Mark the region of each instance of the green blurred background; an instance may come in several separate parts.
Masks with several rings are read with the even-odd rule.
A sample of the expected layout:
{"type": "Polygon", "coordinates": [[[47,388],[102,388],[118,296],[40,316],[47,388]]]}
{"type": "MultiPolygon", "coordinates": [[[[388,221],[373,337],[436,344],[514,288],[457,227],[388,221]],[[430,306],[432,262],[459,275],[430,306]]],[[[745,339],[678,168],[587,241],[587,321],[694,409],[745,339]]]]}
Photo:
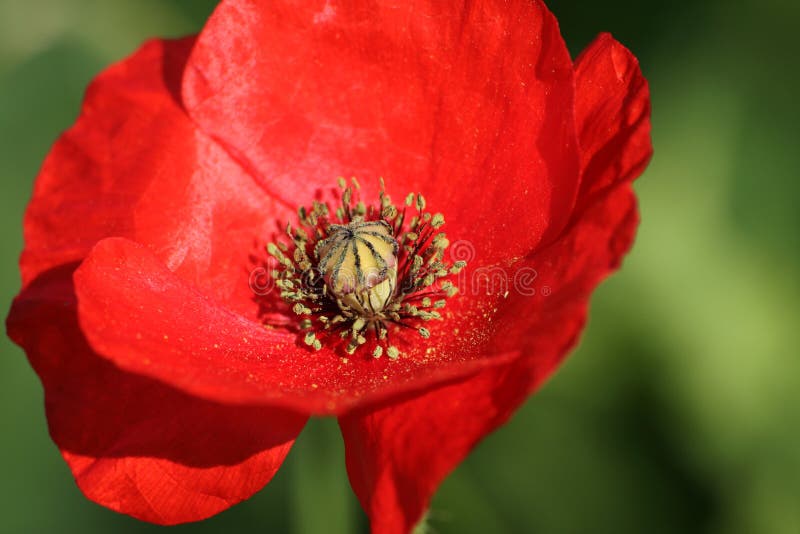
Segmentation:
{"type": "MultiPolygon", "coordinates": [[[[652,87],[655,158],[638,185],[643,221],[636,246],[619,273],[599,288],[584,341],[555,377],[504,428],[487,438],[444,484],[432,505],[431,526],[439,533],[515,532],[597,534],[656,533],[800,534],[800,303],[799,272],[800,113],[795,35],[800,21],[800,4],[793,0],[724,0],[687,2],[615,0],[598,1],[550,0],[568,44],[575,54],[599,31],[610,31],[637,54],[652,87]]],[[[0,0],[0,287],[4,310],[19,287],[16,260],[22,246],[20,222],[37,169],[55,137],[75,119],[86,83],[107,64],[126,55],[148,36],[177,36],[198,31],[215,2],[203,0],[0,0]]],[[[3,426],[0,459],[0,532],[151,532],[158,528],[106,510],[83,498],[47,434],[41,387],[20,350],[3,338],[0,365],[0,411],[3,426]]],[[[347,484],[341,440],[334,420],[319,420],[306,429],[274,482],[252,499],[206,522],[175,528],[179,532],[260,532],[337,533],[366,531],[366,522],[347,484]]]]}

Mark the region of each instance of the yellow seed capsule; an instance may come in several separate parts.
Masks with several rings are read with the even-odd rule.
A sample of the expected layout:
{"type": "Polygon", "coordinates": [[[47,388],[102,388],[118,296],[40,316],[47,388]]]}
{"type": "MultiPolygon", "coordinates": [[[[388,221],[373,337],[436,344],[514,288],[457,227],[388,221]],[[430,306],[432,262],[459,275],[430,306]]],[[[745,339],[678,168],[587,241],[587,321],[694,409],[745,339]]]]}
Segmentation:
{"type": "Polygon", "coordinates": [[[346,225],[329,225],[328,230],[328,237],[316,245],[315,250],[319,268],[331,293],[345,306],[351,308],[359,314],[367,316],[381,311],[394,294],[397,276],[397,260],[398,244],[389,225],[382,220],[354,222],[346,225]]]}

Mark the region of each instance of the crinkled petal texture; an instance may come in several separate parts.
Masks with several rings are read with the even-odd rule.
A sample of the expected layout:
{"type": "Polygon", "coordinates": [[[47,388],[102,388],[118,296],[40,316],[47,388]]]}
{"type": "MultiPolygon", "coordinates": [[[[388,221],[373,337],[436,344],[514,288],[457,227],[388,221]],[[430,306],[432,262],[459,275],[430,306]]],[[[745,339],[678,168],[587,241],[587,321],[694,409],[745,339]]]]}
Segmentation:
{"type": "Polygon", "coordinates": [[[24,347],[45,388],[51,432],[87,496],[109,507],[150,521],[168,524],[204,518],[252,494],[272,477],[309,414],[339,414],[352,484],[378,532],[406,532],[419,518],[436,486],[481,437],[506,420],[527,394],[551,372],[581,332],[590,292],[620,261],[631,242],[637,218],[630,182],[644,168],[650,151],[648,94],[633,56],[604,35],[573,66],[554,18],[540,1],[223,0],[197,40],[149,43],[127,60],[107,70],[90,86],[79,121],[57,142],[41,170],[25,222],[26,247],[21,262],[23,288],[7,321],[11,338],[24,347]],[[448,235],[471,259],[460,297],[451,300],[428,341],[411,334],[392,338],[404,355],[398,360],[352,357],[345,361],[328,348],[312,354],[287,327],[264,327],[264,300],[253,295],[252,276],[263,264],[260,250],[292,219],[295,206],[323,196],[339,175],[360,177],[368,200],[382,175],[395,199],[413,190],[426,195],[430,209],[446,214],[448,235]],[[486,291],[482,284],[499,282],[510,291],[486,291]],[[553,293],[531,292],[534,277],[537,287],[549,286],[553,293]]]}
{"type": "Polygon", "coordinates": [[[488,264],[526,253],[549,232],[558,232],[566,222],[577,191],[579,158],[574,133],[571,62],[554,19],[540,1],[375,0],[233,0],[222,3],[200,36],[183,79],[184,99],[188,111],[204,131],[222,142],[269,191],[292,204],[311,197],[338,176],[357,175],[374,193],[378,175],[385,177],[391,191],[403,196],[410,191],[423,191],[432,210],[443,210],[452,228],[481,247],[476,261],[488,264]]]}
{"type": "Polygon", "coordinates": [[[633,55],[608,35],[601,35],[580,57],[575,64],[577,124],[581,149],[582,171],[581,194],[567,229],[550,245],[533,252],[515,266],[516,283],[499,314],[504,327],[496,341],[499,351],[514,346],[522,355],[509,364],[483,371],[468,379],[380,409],[350,414],[340,419],[351,482],[371,520],[374,533],[387,534],[408,532],[422,516],[437,485],[467,454],[481,438],[506,421],[531,391],[537,387],[552,371],[576,341],[585,320],[590,293],[599,282],[617,266],[632,243],[638,218],[631,182],[641,172],[651,155],[648,88],[633,55]],[[532,296],[525,278],[535,277],[537,292],[532,296]]]}
{"type": "MultiPolygon", "coordinates": [[[[185,68],[181,88],[184,107],[197,129],[190,138],[214,155],[209,162],[184,140],[168,139],[177,157],[165,180],[175,192],[159,190],[159,195],[188,197],[180,177],[188,172],[197,195],[185,203],[196,212],[165,211],[184,224],[167,238],[152,244],[159,236],[123,235],[130,242],[99,243],[75,277],[80,323],[93,349],[124,369],[162,381],[211,401],[278,405],[310,413],[343,413],[368,403],[387,402],[503,364],[518,350],[490,351],[497,328],[497,296],[476,295],[455,299],[429,342],[406,330],[395,337],[404,358],[396,361],[360,356],[345,361],[328,348],[310,354],[295,334],[283,329],[266,331],[244,298],[250,242],[269,239],[289,216],[285,205],[309,202],[329,188],[338,175],[358,174],[365,183],[365,197],[376,192],[378,175],[386,176],[391,194],[423,191],[432,209],[446,213],[450,238],[471,241],[474,254],[472,268],[511,263],[564,229],[580,186],[579,153],[575,136],[572,64],[553,17],[539,2],[481,2],[464,6],[457,2],[261,2],[230,0],[221,4],[196,42],[185,68]],[[169,239],[180,239],[189,230],[188,246],[172,252],[169,239]],[[243,196],[238,205],[223,192],[243,196]]],[[[166,217],[148,214],[141,219],[154,224],[166,217]]],[[[141,131],[150,139],[155,138],[149,125],[141,131]]]]}
{"type": "Polygon", "coordinates": [[[185,394],[154,380],[124,372],[96,355],[88,345],[77,324],[75,294],[71,279],[73,264],[50,270],[27,286],[15,303],[7,326],[13,340],[24,347],[45,388],[47,416],[51,435],[71,469],[78,485],[88,498],[111,509],[154,523],[171,524],[204,519],[248,498],[265,485],[277,471],[306,418],[285,410],[266,407],[232,407],[206,401],[185,394]]]}
{"type": "MultiPolygon", "coordinates": [[[[257,206],[252,199],[261,193],[227,156],[197,134],[171,92],[182,71],[192,40],[149,43],[131,58],[109,69],[90,87],[80,119],[55,145],[39,176],[25,222],[26,246],[21,263],[24,287],[13,306],[7,324],[10,337],[26,351],[43,384],[50,431],[85,495],[103,505],[151,522],[170,524],[204,519],[252,495],[272,479],[307,416],[271,407],[234,407],[201,400],[162,383],[118,369],[89,346],[80,326],[73,271],[99,240],[109,236],[123,236],[146,244],[162,263],[236,310],[253,306],[233,292],[242,265],[231,265],[225,247],[249,247],[254,224],[263,224],[259,212],[270,204],[264,195],[257,206]],[[212,179],[207,167],[227,171],[226,181],[212,179]],[[227,237],[210,233],[216,221],[224,221],[227,237]]],[[[136,329],[130,321],[118,325],[119,329],[136,329]]]]}

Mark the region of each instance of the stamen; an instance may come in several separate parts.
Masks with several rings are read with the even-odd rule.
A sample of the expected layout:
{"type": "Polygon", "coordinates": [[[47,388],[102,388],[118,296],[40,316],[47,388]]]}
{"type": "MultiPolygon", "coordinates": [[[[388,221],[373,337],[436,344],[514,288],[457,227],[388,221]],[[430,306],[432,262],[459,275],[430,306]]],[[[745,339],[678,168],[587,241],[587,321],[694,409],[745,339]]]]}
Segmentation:
{"type": "Polygon", "coordinates": [[[267,244],[267,251],[276,264],[272,274],[281,296],[296,314],[305,345],[319,351],[324,344],[341,347],[348,354],[354,354],[361,346],[370,346],[373,358],[388,357],[395,360],[400,354],[399,348],[389,344],[389,326],[414,329],[424,339],[429,339],[433,331],[417,323],[441,319],[440,309],[444,308],[446,300],[457,293],[457,289],[447,277],[457,274],[467,265],[462,260],[449,265],[443,256],[449,244],[445,234],[438,231],[445,223],[444,215],[425,212],[427,201],[422,194],[408,193],[401,210],[393,204],[381,177],[378,203],[370,206],[359,199],[360,185],[357,180],[339,177],[340,203],[333,211],[328,204],[315,201],[310,208],[302,206],[298,209],[299,226],[286,225],[285,232],[291,243],[279,242],[267,244]],[[417,212],[408,218],[409,207],[417,212]]]}

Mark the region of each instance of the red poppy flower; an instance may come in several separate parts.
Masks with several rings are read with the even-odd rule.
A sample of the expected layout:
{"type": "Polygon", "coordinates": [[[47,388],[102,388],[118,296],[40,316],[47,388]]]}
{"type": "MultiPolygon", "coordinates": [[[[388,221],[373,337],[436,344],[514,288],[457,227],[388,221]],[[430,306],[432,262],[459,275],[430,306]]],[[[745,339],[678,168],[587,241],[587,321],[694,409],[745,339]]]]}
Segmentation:
{"type": "MultiPolygon", "coordinates": [[[[24,349],[44,385],[49,429],[84,493],[95,502],[147,521],[168,524],[204,519],[252,495],[272,478],[309,415],[339,416],[350,480],[377,533],[406,532],[421,518],[436,487],[482,437],[504,423],[574,345],[584,323],[591,290],[620,263],[633,238],[638,216],[631,181],[642,172],[651,154],[648,90],[635,58],[609,35],[601,35],[573,64],[553,18],[541,2],[376,2],[223,0],[198,38],[148,42],[131,57],[107,69],[90,86],[78,121],[56,143],[41,169],[25,219],[25,248],[21,261],[23,287],[8,318],[9,336],[24,349]],[[304,339],[291,306],[254,295],[251,277],[263,259],[258,252],[288,223],[297,225],[296,207],[326,198],[337,175],[361,177],[363,201],[378,198],[378,176],[385,177],[387,194],[423,193],[428,208],[445,216],[448,239],[472,247],[459,292],[422,328],[419,313],[388,322],[395,353],[376,358],[374,352],[316,342],[325,335],[316,322],[304,339]],[[399,326],[410,321],[421,334],[399,326]]],[[[405,242],[435,238],[412,231],[434,220],[420,212],[418,220],[390,233],[400,246],[379,251],[373,261],[389,267],[415,261],[405,242]]],[[[381,346],[380,332],[362,332],[359,313],[343,320],[357,345],[381,346]]],[[[347,292],[331,272],[322,272],[331,303],[347,292]]],[[[332,216],[317,224],[329,236],[353,221],[332,216]]],[[[386,300],[407,311],[410,299],[392,283],[386,300]]],[[[384,206],[370,204],[359,220],[385,220],[384,206]]],[[[441,293],[452,271],[441,269],[442,280],[421,284],[441,293]]],[[[328,241],[316,261],[335,246],[328,241]]]]}

